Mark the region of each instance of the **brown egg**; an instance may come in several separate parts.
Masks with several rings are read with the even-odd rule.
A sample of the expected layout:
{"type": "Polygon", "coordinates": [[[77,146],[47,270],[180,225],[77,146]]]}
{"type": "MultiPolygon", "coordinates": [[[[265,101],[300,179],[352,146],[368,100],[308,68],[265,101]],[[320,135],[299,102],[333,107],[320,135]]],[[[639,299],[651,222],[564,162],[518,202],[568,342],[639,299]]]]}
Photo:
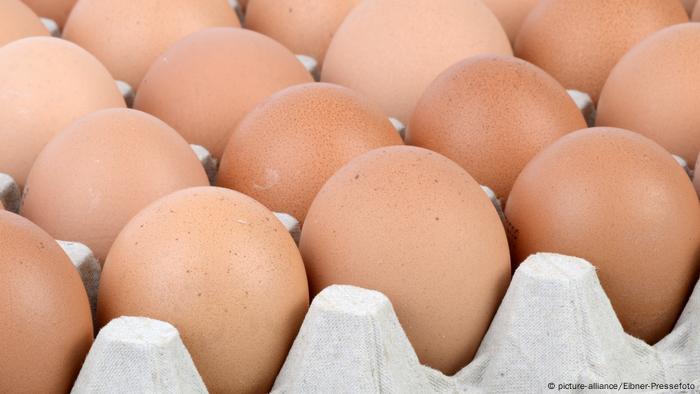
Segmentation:
{"type": "Polygon", "coordinates": [[[687,15],[681,3],[677,1],[661,0],[585,0],[541,0],[528,16],[521,29],[514,47],[516,56],[531,62],[548,72],[568,89],[575,89],[589,94],[596,103],[601,90],[610,71],[620,58],[633,46],[647,36],[667,26],[679,23],[687,22],[687,15]]]}
{"type": "Polygon", "coordinates": [[[490,56],[478,56],[464,60],[445,71],[430,85],[417,105],[406,133],[406,143],[423,147],[439,152],[458,163],[481,184],[488,186],[505,200],[519,172],[536,153],[566,133],[586,127],[586,123],[581,112],[561,85],[542,70],[522,60],[512,57],[490,56]]]}
{"type": "Polygon", "coordinates": [[[527,165],[516,181],[507,203],[505,213],[508,221],[515,261],[519,263],[532,253],[553,252],[585,258],[598,268],[598,276],[625,331],[652,344],[658,341],[671,331],[698,277],[700,270],[700,204],[687,175],[667,151],[652,141],[636,133],[615,128],[592,128],[571,133],[546,148],[527,165]]]}
{"type": "Polygon", "coordinates": [[[33,36],[49,36],[48,31],[34,12],[26,5],[19,0],[2,0],[0,3],[0,47],[8,43],[18,39],[33,36]]]}
{"type": "Polygon", "coordinates": [[[696,159],[696,163],[693,180],[694,181],[694,185],[699,197],[700,197],[700,166],[697,165],[698,162],[700,162],[700,156],[699,154],[697,161],[696,159]]]}
{"type": "Polygon", "coordinates": [[[328,46],[335,32],[348,13],[361,0],[252,0],[247,8],[245,23],[246,28],[265,34],[283,44],[296,54],[304,54],[312,57],[322,64],[328,46]]]}
{"type": "Polygon", "coordinates": [[[77,0],[21,0],[31,7],[39,16],[53,19],[62,29],[69,14],[77,0]]]}
{"type": "Polygon", "coordinates": [[[651,36],[637,45],[620,60],[611,73],[601,95],[596,122],[597,126],[607,126],[620,127],[639,132],[652,139],[674,154],[681,156],[693,167],[700,150],[700,113],[699,109],[700,95],[700,24],[688,23],[667,28],[651,36]]]}
{"type": "Polygon", "coordinates": [[[106,65],[116,79],[122,80],[137,88],[148,68],[168,47],[187,35],[206,28],[220,26],[240,27],[240,23],[234,11],[225,0],[152,0],[130,1],[98,0],[81,0],[76,4],[65,26],[63,37],[78,44],[92,53],[106,65]]]}
{"type": "Polygon", "coordinates": [[[208,185],[208,179],[201,164],[187,143],[170,127],[156,118],[138,111],[126,109],[109,109],[90,114],[73,123],[50,142],[38,157],[29,175],[22,202],[20,213],[40,226],[55,238],[81,242],[90,247],[97,258],[103,261],[114,239],[129,219],[151,202],[174,191],[193,186],[208,185]]]}
{"type": "Polygon", "coordinates": [[[213,393],[257,393],[269,391],[304,318],[309,302],[308,286],[302,260],[294,241],[278,219],[258,202],[240,193],[222,188],[206,187],[183,190],[162,198],[138,214],[121,232],[107,258],[100,283],[97,312],[100,326],[121,315],[151,317],[169,322],[177,327],[209,391],[213,393]]]}
{"type": "Polygon", "coordinates": [[[389,297],[401,323],[421,362],[451,375],[471,361],[509,284],[511,270],[506,236],[498,214],[481,188],[463,169],[442,155],[417,147],[398,146],[376,149],[354,159],[335,174],[323,187],[313,202],[302,230],[300,248],[307,270],[311,292],[315,294],[331,284],[349,284],[380,291],[389,297]]]}
{"type": "Polygon", "coordinates": [[[405,123],[409,120],[414,107],[424,90],[439,73],[456,62],[470,56],[483,53],[511,55],[512,51],[506,35],[495,16],[479,0],[414,0],[408,4],[403,0],[378,0],[363,2],[356,6],[341,25],[330,44],[324,63],[321,80],[347,86],[365,95],[379,103],[387,114],[405,123]]]}
{"type": "Polygon", "coordinates": [[[515,42],[516,37],[523,22],[530,12],[539,1],[540,0],[482,0],[487,7],[493,12],[500,22],[507,34],[511,43],[515,42]]]}
{"type": "Polygon", "coordinates": [[[19,40],[0,48],[0,124],[0,172],[8,173],[22,186],[36,156],[47,142],[58,132],[79,117],[99,109],[125,106],[124,101],[108,71],[90,54],[76,45],[60,39],[48,37],[33,37],[19,40]]]}
{"type": "Polygon", "coordinates": [[[242,29],[222,28],[211,28],[189,36],[174,45],[152,65],[144,79],[135,99],[135,108],[151,113],[167,122],[182,134],[188,142],[205,146],[215,157],[220,158],[230,135],[244,115],[266,97],[279,90],[292,85],[314,81],[312,77],[290,51],[275,41],[258,33],[242,29]]]}
{"type": "Polygon", "coordinates": [[[70,390],[91,345],[93,337],[92,319],[86,291],[77,271],[54,239],[28,220],[9,212],[0,210],[0,317],[0,376],[0,393],[64,393],[70,390]]]}
{"type": "Polygon", "coordinates": [[[372,149],[390,145],[403,145],[402,140],[386,116],[361,96],[347,88],[323,83],[312,83],[290,87],[271,96],[257,107],[243,119],[229,141],[218,172],[218,184],[247,194],[274,211],[289,213],[302,222],[305,217],[309,206],[322,186],[336,171],[353,158],[372,149]]]}
{"type": "Polygon", "coordinates": [[[700,22],[700,3],[696,3],[696,4],[693,11],[691,19],[695,22],[700,22]]]}
{"type": "Polygon", "coordinates": [[[681,0],[682,3],[688,14],[689,15],[691,15],[695,6],[697,2],[697,0],[681,0]]]}

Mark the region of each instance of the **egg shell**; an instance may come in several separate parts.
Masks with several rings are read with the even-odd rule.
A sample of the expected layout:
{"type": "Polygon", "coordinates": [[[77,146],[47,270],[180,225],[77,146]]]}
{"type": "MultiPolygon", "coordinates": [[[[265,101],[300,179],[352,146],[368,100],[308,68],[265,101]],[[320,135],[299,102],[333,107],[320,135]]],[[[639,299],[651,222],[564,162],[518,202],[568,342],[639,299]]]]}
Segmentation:
{"type": "Polygon", "coordinates": [[[582,257],[597,267],[600,280],[625,331],[653,345],[671,331],[697,280],[700,269],[700,204],[687,175],[666,150],[652,141],[636,133],[615,128],[592,128],[568,134],[539,153],[522,171],[515,183],[506,205],[506,213],[514,260],[517,264],[535,252],[552,252],[582,257]]]}
{"type": "MultiPolygon", "coordinates": [[[[700,168],[696,164],[693,177],[694,185],[699,197],[700,197],[700,168]]],[[[696,162],[696,163],[700,162],[700,153],[696,162]]]]}
{"type": "Polygon", "coordinates": [[[218,184],[247,194],[274,211],[288,213],[303,222],[311,202],[326,180],[351,159],[370,150],[384,146],[403,144],[401,138],[383,113],[363,97],[349,89],[335,85],[322,83],[296,85],[272,95],[247,115],[236,128],[229,141],[219,169],[218,184]]]}
{"type": "Polygon", "coordinates": [[[4,0],[0,2],[0,47],[8,43],[22,38],[34,36],[48,36],[49,32],[34,12],[26,5],[19,0],[4,0]]]}
{"type": "Polygon", "coordinates": [[[78,44],[92,53],[101,60],[116,78],[125,81],[137,89],[149,67],[168,47],[187,35],[206,28],[219,26],[240,27],[240,23],[235,13],[225,0],[152,0],[130,1],[96,0],[81,0],[75,5],[65,25],[63,37],[78,44]]]}
{"type": "Polygon", "coordinates": [[[276,40],[284,45],[296,54],[304,54],[312,57],[322,64],[328,46],[335,32],[350,11],[361,0],[252,0],[246,9],[245,27],[263,34],[276,40]]]}
{"type": "Polygon", "coordinates": [[[692,168],[700,150],[700,113],[698,106],[700,99],[700,53],[700,24],[688,23],[670,27],[658,32],[641,42],[626,54],[614,68],[604,87],[598,107],[596,125],[626,128],[643,134],[660,144],[672,153],[681,156],[692,168]]]}
{"type": "Polygon", "coordinates": [[[506,234],[497,213],[477,182],[459,166],[441,155],[418,147],[399,146],[376,149],[354,159],[341,169],[326,183],[313,201],[302,230],[300,248],[307,270],[312,296],[331,284],[348,284],[382,292],[391,300],[399,319],[421,362],[451,375],[471,361],[508,286],[511,271],[506,234]]]}
{"type": "Polygon", "coordinates": [[[77,0],[21,0],[25,3],[39,16],[49,18],[57,23],[60,28],[63,28],[66,20],[77,0]]]}
{"type": "Polygon", "coordinates": [[[53,392],[68,392],[92,343],[93,328],[88,299],[78,274],[65,254],[51,237],[28,220],[10,212],[0,210],[0,317],[0,369],[2,377],[0,381],[0,392],[44,393],[53,392]]]}
{"type": "Polygon", "coordinates": [[[320,80],[346,86],[364,94],[381,105],[387,115],[407,123],[415,105],[426,87],[445,69],[463,58],[484,53],[511,55],[512,51],[508,39],[499,22],[489,9],[478,0],[415,0],[408,3],[403,0],[378,0],[362,2],[353,9],[337,31],[328,49],[320,80]]]}
{"type": "Polygon", "coordinates": [[[533,8],[535,7],[539,0],[482,0],[487,7],[491,10],[498,19],[506,32],[512,44],[515,40],[523,22],[533,8]]]}
{"type": "Polygon", "coordinates": [[[513,57],[483,55],[465,59],[443,72],[428,88],[417,105],[406,133],[406,143],[423,147],[441,153],[459,164],[481,184],[491,187],[499,197],[506,198],[519,172],[536,153],[566,133],[587,127],[581,112],[562,86],[545,72],[531,64],[513,57]]]}
{"type": "Polygon", "coordinates": [[[695,22],[700,22],[700,5],[697,4],[700,4],[700,3],[696,3],[692,13],[691,20],[695,22]]]}
{"type": "Polygon", "coordinates": [[[188,142],[204,146],[217,158],[221,158],[228,139],[238,123],[255,105],[276,91],[295,84],[313,82],[312,77],[290,51],[280,44],[261,34],[247,30],[230,28],[212,28],[188,36],[171,47],[151,66],[138,91],[134,104],[135,108],[155,115],[175,128],[188,142]]]}
{"type": "Polygon", "coordinates": [[[202,166],[189,146],[173,129],[153,116],[131,109],[108,109],[88,115],[78,120],[53,139],[40,154],[31,170],[24,193],[20,213],[40,226],[57,239],[81,242],[90,247],[97,258],[103,261],[114,239],[129,219],[153,201],[172,192],[189,187],[208,185],[208,179],[202,166]]]}
{"type": "Polygon", "coordinates": [[[79,117],[100,109],[125,106],[124,102],[109,72],[90,54],[76,45],[60,39],[48,37],[31,37],[15,41],[0,48],[0,93],[0,137],[0,171],[11,175],[22,187],[36,155],[52,137],[79,117]]]}
{"type": "Polygon", "coordinates": [[[533,63],[543,69],[554,77],[568,89],[575,89],[589,94],[596,103],[601,90],[610,71],[620,58],[633,46],[647,36],[665,27],[687,21],[687,14],[679,1],[659,0],[620,0],[616,1],[602,0],[541,0],[525,20],[516,40],[514,48],[516,56],[533,63]]]}
{"type": "Polygon", "coordinates": [[[694,9],[697,2],[697,0],[681,0],[683,5],[687,12],[689,16],[690,15],[692,14],[694,9]]]}
{"type": "Polygon", "coordinates": [[[222,188],[207,187],[187,189],[162,198],[138,214],[120,233],[105,263],[98,296],[98,321],[103,325],[122,315],[150,317],[172,323],[178,330],[210,392],[269,392],[308,308],[309,296],[304,266],[296,246],[290,235],[272,213],[254,200],[240,193],[222,188]]]}

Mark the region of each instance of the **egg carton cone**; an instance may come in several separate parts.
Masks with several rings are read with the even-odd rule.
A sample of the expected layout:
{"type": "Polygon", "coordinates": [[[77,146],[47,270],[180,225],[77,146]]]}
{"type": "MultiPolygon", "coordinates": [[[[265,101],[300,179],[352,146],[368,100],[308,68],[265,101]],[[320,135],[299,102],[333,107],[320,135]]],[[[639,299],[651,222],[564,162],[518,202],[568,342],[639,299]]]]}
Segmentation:
{"type": "Polygon", "coordinates": [[[694,174],[694,172],[690,167],[685,159],[679,156],[674,154],[673,157],[676,161],[685,171],[691,179],[692,181],[694,174]]]}
{"type": "Polygon", "coordinates": [[[296,57],[302,64],[305,68],[312,76],[317,83],[320,79],[320,69],[317,60],[311,56],[302,54],[297,54],[296,57]]]}
{"type": "Polygon", "coordinates": [[[113,320],[100,331],[89,352],[71,392],[75,394],[111,393],[207,393],[207,390],[176,328],[169,323],[142,317],[121,317],[113,320]]]}
{"type": "Polygon", "coordinates": [[[395,314],[388,298],[378,292],[348,286],[332,285],[316,296],[273,388],[273,393],[512,393],[568,391],[565,385],[583,384],[587,390],[605,387],[610,391],[617,390],[605,385],[644,384],[648,392],[689,392],[700,387],[700,292],[697,288],[672,333],[654,347],[628,335],[623,330],[597,278],[594,267],[583,259],[553,254],[538,254],[530,257],[519,267],[496,315],[473,361],[454,376],[449,377],[420,363],[395,314]],[[674,388],[663,384],[683,384],[674,388]]]}
{"type": "Polygon", "coordinates": [[[391,117],[389,119],[392,125],[403,140],[405,140],[406,126],[399,120],[395,118],[391,117]]]}
{"type": "Polygon", "coordinates": [[[228,3],[231,8],[235,11],[241,24],[242,25],[243,25],[245,16],[242,8],[238,0],[228,0],[228,3]]]}
{"type": "Polygon", "coordinates": [[[0,173],[0,200],[7,211],[15,212],[15,213],[19,211],[20,202],[21,198],[21,192],[18,186],[13,178],[9,174],[0,173]]]}
{"type": "Polygon", "coordinates": [[[595,106],[589,94],[576,90],[571,89],[566,91],[582,113],[586,122],[588,127],[595,127],[596,111],[595,106]]]}
{"type": "Polygon", "coordinates": [[[86,245],[77,242],[63,241],[57,240],[57,242],[72,262],[79,273],[87,293],[92,314],[94,327],[97,327],[96,322],[96,315],[97,297],[101,272],[101,266],[98,259],[94,255],[92,251],[86,245]]]}
{"type": "Polygon", "coordinates": [[[120,80],[115,80],[116,85],[124,100],[127,107],[132,109],[136,93],[132,86],[128,83],[124,81],[120,80]]]}
{"type": "Polygon", "coordinates": [[[40,19],[42,23],[52,37],[60,38],[61,36],[61,31],[59,25],[52,19],[44,17],[41,17],[40,19]]]}

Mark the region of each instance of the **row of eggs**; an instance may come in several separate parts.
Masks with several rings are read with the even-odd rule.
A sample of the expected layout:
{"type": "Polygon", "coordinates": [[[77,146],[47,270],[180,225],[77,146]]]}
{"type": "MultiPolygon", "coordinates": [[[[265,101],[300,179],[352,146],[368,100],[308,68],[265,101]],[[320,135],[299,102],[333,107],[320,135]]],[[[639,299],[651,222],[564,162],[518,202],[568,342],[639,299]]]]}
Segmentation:
{"type": "MultiPolygon", "coordinates": [[[[391,27],[373,18],[405,12],[417,17],[399,17],[401,32],[420,32],[427,15],[449,13],[436,5],[369,1],[354,9],[336,38],[351,43],[360,33],[382,25],[365,45],[337,51],[336,67],[324,62],[323,79],[351,87],[315,83],[289,50],[263,35],[242,29],[220,28],[201,30],[175,43],[150,66],[137,86],[136,111],[126,109],[108,70],[81,48],[56,38],[31,38],[15,41],[0,48],[0,137],[0,171],[12,174],[25,189],[21,213],[52,236],[17,215],[2,213],[0,250],[21,268],[5,263],[8,295],[0,306],[16,315],[3,340],[11,356],[0,359],[8,387],[26,387],[30,391],[69,386],[92,339],[92,324],[77,282],[52,237],[86,242],[105,263],[98,308],[99,326],[120,315],[144,315],[169,321],[179,329],[210,391],[264,391],[270,388],[313,295],[331,283],[348,283],[384,291],[390,298],[421,361],[451,375],[471,360],[510,281],[511,259],[514,266],[534,251],[555,251],[587,258],[600,268],[600,278],[626,331],[653,344],[670,331],[698,275],[700,208],[690,180],[668,151],[695,163],[698,146],[692,91],[698,68],[689,66],[700,49],[699,26],[684,24],[665,29],[639,44],[615,67],[600,95],[598,123],[646,133],[668,150],[638,134],[611,128],[586,129],[584,119],[561,85],[564,78],[535,61],[557,79],[529,63],[512,57],[499,26],[491,47],[448,54],[494,27],[492,16],[455,36],[440,33],[442,60],[420,53],[412,60],[402,56],[421,52],[419,40],[396,46],[391,27]],[[200,143],[222,160],[216,184],[245,193],[209,187],[207,177],[186,143],[200,143]],[[304,222],[299,252],[269,210],[289,212],[304,222]],[[506,230],[478,183],[490,185],[506,203],[506,230]],[[408,122],[406,142],[438,152],[402,145],[386,115],[408,122]],[[31,353],[21,336],[31,322],[41,352],[31,353]],[[472,57],[447,67],[457,60],[479,52],[502,54],[472,57]],[[72,360],[58,369],[58,360],[72,360]]],[[[80,7],[103,3],[119,8],[123,2],[78,1],[80,7]]],[[[459,2],[487,15],[479,2],[459,2]]],[[[538,31],[537,35],[561,39],[557,33],[538,31]]]]}

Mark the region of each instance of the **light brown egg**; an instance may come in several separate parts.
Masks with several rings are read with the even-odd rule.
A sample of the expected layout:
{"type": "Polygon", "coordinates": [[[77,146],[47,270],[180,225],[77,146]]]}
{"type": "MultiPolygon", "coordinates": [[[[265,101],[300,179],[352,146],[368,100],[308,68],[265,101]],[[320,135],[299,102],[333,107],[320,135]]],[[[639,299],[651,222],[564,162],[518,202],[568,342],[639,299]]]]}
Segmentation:
{"type": "Polygon", "coordinates": [[[0,317],[0,382],[0,393],[64,393],[70,390],[93,340],[92,318],[86,292],[77,271],[54,239],[28,220],[9,212],[0,210],[0,317]]]}
{"type": "Polygon", "coordinates": [[[584,258],[598,268],[598,276],[625,331],[652,344],[658,341],[671,331],[700,273],[700,204],[687,175],[667,151],[652,141],[636,133],[615,128],[593,128],[570,133],[546,148],[527,165],[516,181],[507,203],[505,212],[509,225],[514,260],[519,263],[532,253],[553,252],[584,258]]]}
{"type": "Polygon", "coordinates": [[[278,219],[258,202],[240,193],[222,188],[206,187],[183,190],[162,198],[138,214],[119,235],[106,261],[100,283],[97,312],[100,326],[121,315],[152,317],[169,322],[177,327],[209,391],[213,393],[254,393],[269,392],[302,322],[309,304],[308,286],[302,260],[294,241],[278,219]]]}
{"type": "Polygon", "coordinates": [[[512,57],[488,56],[477,56],[462,61],[442,73],[428,88],[417,105],[406,133],[406,143],[423,147],[439,152],[458,163],[481,184],[488,186],[505,200],[519,172],[536,153],[566,133],[587,127],[581,112],[561,85],[542,70],[522,60],[512,57]]]}
{"type": "Polygon", "coordinates": [[[38,16],[26,5],[19,0],[2,0],[0,3],[0,47],[8,43],[22,38],[34,36],[48,36],[49,32],[44,26],[38,16]]]}
{"type": "Polygon", "coordinates": [[[693,11],[691,19],[695,22],[700,22],[700,3],[696,3],[696,4],[693,11]]]}
{"type": "Polygon", "coordinates": [[[700,156],[699,154],[697,161],[696,159],[696,164],[695,168],[693,182],[694,180],[694,185],[699,197],[700,197],[700,166],[697,165],[698,162],[700,162],[700,156]]]}
{"type": "Polygon", "coordinates": [[[621,127],[641,133],[660,144],[672,153],[681,156],[693,167],[700,150],[700,113],[698,106],[700,99],[700,24],[688,23],[667,28],[651,36],[640,43],[627,53],[614,68],[604,87],[599,104],[596,122],[598,126],[621,127]]]}
{"type": "Polygon", "coordinates": [[[514,47],[516,55],[542,68],[558,80],[566,89],[575,89],[589,94],[596,103],[601,90],[610,71],[620,58],[633,46],[647,36],[665,27],[676,24],[686,22],[688,17],[681,3],[677,1],[661,0],[620,0],[616,1],[602,0],[541,0],[528,16],[521,29],[514,47]]]}
{"type": "Polygon", "coordinates": [[[283,44],[296,54],[304,54],[312,57],[322,64],[328,46],[336,30],[349,12],[361,0],[252,0],[247,8],[245,22],[246,28],[265,34],[283,44]]]}
{"type": "Polygon", "coordinates": [[[697,0],[681,0],[682,3],[688,14],[689,15],[693,14],[693,10],[697,2],[697,0]]]}
{"type": "Polygon", "coordinates": [[[302,230],[300,248],[306,266],[312,295],[333,284],[349,284],[380,291],[389,297],[401,323],[421,362],[451,375],[471,361],[509,284],[511,269],[505,232],[497,213],[477,182],[459,166],[441,155],[418,147],[399,146],[376,149],[352,160],[332,177],[323,187],[313,202],[302,230]]]}
{"type": "Polygon", "coordinates": [[[347,86],[367,96],[381,105],[387,115],[394,117],[405,123],[409,120],[414,107],[424,90],[442,71],[456,62],[472,55],[487,53],[512,55],[509,41],[499,22],[486,6],[478,0],[415,0],[408,3],[403,0],[377,0],[363,2],[354,8],[337,31],[330,45],[325,59],[321,77],[323,81],[347,86]]]}
{"type": "Polygon", "coordinates": [[[187,143],[170,127],[156,118],[138,111],[126,109],[110,109],[93,113],[78,120],[53,139],[39,155],[29,175],[23,197],[20,213],[40,226],[55,238],[83,243],[90,247],[97,258],[103,261],[114,239],[129,219],[152,201],[170,193],[187,187],[208,185],[208,179],[201,164],[187,143]]]}
{"type": "Polygon", "coordinates": [[[53,20],[62,28],[64,25],[66,20],[77,0],[24,0],[22,1],[28,5],[40,16],[49,18],[53,20]]]}
{"type": "Polygon", "coordinates": [[[402,139],[384,114],[363,97],[349,89],[335,85],[322,83],[312,83],[290,87],[271,96],[252,111],[243,119],[229,141],[220,166],[217,180],[219,185],[237,190],[252,197],[274,211],[289,213],[302,222],[314,197],[323,185],[336,171],[353,158],[372,149],[390,145],[403,145],[402,139]]]}
{"type": "Polygon", "coordinates": [[[206,28],[219,26],[240,27],[240,23],[234,11],[225,0],[152,0],[130,1],[98,0],[81,0],[76,4],[65,26],[63,37],[78,44],[92,53],[106,65],[116,79],[122,80],[137,88],[149,67],[168,47],[187,35],[206,28]]]}
{"type": "Polygon", "coordinates": [[[125,106],[124,101],[108,71],[90,54],[76,45],[60,39],[48,37],[33,37],[19,40],[0,48],[0,124],[0,172],[8,173],[22,186],[36,156],[48,141],[62,129],[79,117],[100,109],[125,106]]]}
{"type": "Polygon", "coordinates": [[[291,52],[280,44],[261,34],[243,29],[221,28],[212,28],[191,35],[175,44],[152,65],[143,81],[135,99],[134,107],[157,116],[175,128],[188,142],[204,146],[217,158],[221,157],[230,135],[244,115],[258,103],[276,91],[295,84],[313,82],[312,77],[291,52]]]}
{"type": "Polygon", "coordinates": [[[530,12],[539,1],[540,0],[482,0],[489,8],[499,20],[507,34],[511,43],[515,42],[518,33],[523,22],[530,12]]]}

